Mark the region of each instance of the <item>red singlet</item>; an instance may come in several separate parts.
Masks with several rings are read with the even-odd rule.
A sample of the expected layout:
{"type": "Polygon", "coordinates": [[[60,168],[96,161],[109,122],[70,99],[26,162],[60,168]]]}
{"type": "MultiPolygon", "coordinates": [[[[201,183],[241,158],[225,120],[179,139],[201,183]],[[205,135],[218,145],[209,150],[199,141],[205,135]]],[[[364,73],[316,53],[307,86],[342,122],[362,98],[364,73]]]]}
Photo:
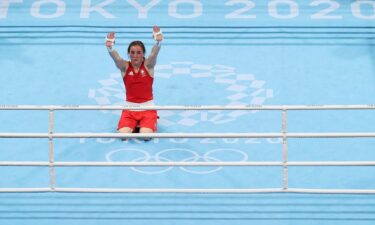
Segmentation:
{"type": "Polygon", "coordinates": [[[152,89],[153,81],[153,77],[151,77],[144,65],[143,61],[137,73],[135,72],[133,67],[131,63],[129,61],[129,65],[127,70],[123,79],[126,90],[126,101],[130,102],[139,103],[147,102],[148,101],[153,100],[153,87],[152,89]]]}

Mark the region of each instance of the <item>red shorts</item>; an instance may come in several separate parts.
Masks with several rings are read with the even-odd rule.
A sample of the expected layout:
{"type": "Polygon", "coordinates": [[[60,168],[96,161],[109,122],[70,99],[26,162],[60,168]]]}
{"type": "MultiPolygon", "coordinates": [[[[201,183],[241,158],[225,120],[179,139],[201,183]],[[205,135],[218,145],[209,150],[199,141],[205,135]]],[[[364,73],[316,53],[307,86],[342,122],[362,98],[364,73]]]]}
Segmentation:
{"type": "Polygon", "coordinates": [[[123,110],[118,124],[118,130],[125,127],[128,127],[134,130],[138,124],[141,128],[149,128],[156,132],[157,128],[157,111],[155,110],[135,111],[123,110]]]}

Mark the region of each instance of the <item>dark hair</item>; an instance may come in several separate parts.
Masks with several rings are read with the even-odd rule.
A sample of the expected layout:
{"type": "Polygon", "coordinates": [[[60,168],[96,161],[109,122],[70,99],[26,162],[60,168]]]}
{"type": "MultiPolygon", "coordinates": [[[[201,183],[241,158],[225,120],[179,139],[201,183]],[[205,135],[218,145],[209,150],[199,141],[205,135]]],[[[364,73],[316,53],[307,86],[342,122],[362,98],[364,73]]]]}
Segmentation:
{"type": "Polygon", "coordinates": [[[130,53],[130,48],[133,46],[137,46],[137,45],[141,47],[143,51],[144,54],[146,52],[145,47],[142,41],[137,41],[139,40],[135,41],[134,41],[129,44],[128,49],[128,53],[130,53]]]}

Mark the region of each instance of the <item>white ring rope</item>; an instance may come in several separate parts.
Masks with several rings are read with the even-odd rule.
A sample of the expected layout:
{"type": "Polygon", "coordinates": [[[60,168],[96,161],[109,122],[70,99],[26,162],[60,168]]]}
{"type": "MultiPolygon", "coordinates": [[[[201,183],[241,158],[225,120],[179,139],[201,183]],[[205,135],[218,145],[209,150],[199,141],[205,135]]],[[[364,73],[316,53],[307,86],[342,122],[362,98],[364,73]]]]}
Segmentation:
{"type": "Polygon", "coordinates": [[[55,133],[51,134],[47,133],[0,133],[0,138],[67,138],[145,138],[149,137],[154,138],[278,138],[282,137],[291,138],[368,138],[375,137],[375,132],[369,132],[367,133],[285,133],[287,134],[279,133],[128,133],[70,133],[55,133]]]}
{"type": "Polygon", "coordinates": [[[314,162],[303,161],[295,162],[291,161],[286,163],[282,162],[229,162],[205,162],[201,161],[197,162],[150,162],[146,161],[138,162],[56,162],[52,163],[46,162],[23,162],[5,161],[1,161],[0,166],[49,166],[72,167],[84,166],[103,167],[110,167],[114,166],[127,167],[147,167],[164,166],[168,167],[173,166],[232,166],[293,166],[375,166],[375,161],[354,161],[340,162],[336,161],[314,162]]]}
{"type": "Polygon", "coordinates": [[[137,107],[115,106],[71,106],[73,105],[59,106],[54,105],[46,106],[20,105],[0,105],[0,110],[47,110],[50,112],[49,123],[49,130],[45,133],[0,133],[0,138],[45,138],[49,139],[49,162],[32,162],[0,161],[0,166],[35,166],[50,167],[50,187],[42,188],[0,188],[0,192],[102,192],[115,193],[119,192],[126,193],[319,193],[342,194],[375,194],[375,189],[314,189],[292,188],[288,188],[288,166],[375,166],[375,161],[338,161],[314,162],[302,161],[296,162],[288,161],[288,157],[287,138],[375,138],[375,132],[337,133],[330,132],[324,133],[293,133],[287,132],[287,123],[286,114],[288,110],[375,110],[375,105],[304,105],[286,106],[282,105],[276,106],[251,105],[243,106],[157,106],[137,107]],[[207,161],[182,161],[178,162],[166,161],[157,161],[109,162],[58,162],[54,161],[53,140],[56,138],[145,138],[143,137],[160,138],[283,138],[283,162],[255,162],[241,161],[237,162],[207,161]],[[123,109],[142,109],[146,110],[150,109],[163,110],[278,110],[283,111],[282,132],[278,133],[153,133],[143,134],[139,133],[135,134],[105,133],[54,133],[53,112],[57,110],[121,110],[123,109]],[[283,167],[283,188],[238,189],[172,189],[168,188],[148,189],[75,188],[67,188],[55,187],[54,167],[77,167],[82,166],[106,167],[110,166],[133,167],[143,167],[162,166],[166,167],[179,166],[273,166],[283,167]]]}
{"type": "Polygon", "coordinates": [[[158,110],[346,110],[369,109],[375,109],[375,104],[371,104],[367,105],[245,105],[221,106],[217,105],[203,106],[198,105],[194,106],[145,106],[141,107],[133,106],[121,106],[113,105],[109,106],[75,105],[38,105],[40,106],[32,105],[0,105],[0,110],[119,110],[126,109],[149,110],[153,109],[158,110]]]}

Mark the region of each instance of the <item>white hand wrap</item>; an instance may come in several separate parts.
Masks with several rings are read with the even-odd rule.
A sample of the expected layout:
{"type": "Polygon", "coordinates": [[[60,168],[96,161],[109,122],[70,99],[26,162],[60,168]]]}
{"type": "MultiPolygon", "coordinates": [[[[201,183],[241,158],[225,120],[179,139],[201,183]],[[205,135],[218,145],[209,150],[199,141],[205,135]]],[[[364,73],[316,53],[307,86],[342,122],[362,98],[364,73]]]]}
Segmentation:
{"type": "Polygon", "coordinates": [[[115,38],[106,38],[106,43],[110,42],[111,44],[111,46],[113,46],[115,41],[115,38]]]}
{"type": "Polygon", "coordinates": [[[153,32],[153,37],[155,41],[158,35],[162,35],[162,31],[160,30],[157,32],[153,32]]]}

